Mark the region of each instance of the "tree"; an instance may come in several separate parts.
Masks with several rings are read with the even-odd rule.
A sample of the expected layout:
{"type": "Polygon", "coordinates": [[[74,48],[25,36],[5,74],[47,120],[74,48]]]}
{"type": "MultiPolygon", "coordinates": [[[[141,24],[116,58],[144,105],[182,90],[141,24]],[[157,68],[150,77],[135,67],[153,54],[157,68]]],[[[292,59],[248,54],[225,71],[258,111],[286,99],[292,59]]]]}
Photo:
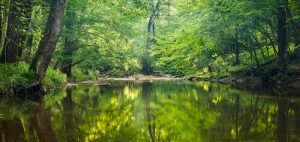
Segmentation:
{"type": "Polygon", "coordinates": [[[239,51],[240,53],[239,49],[240,51],[238,41],[238,31],[236,26],[235,33],[235,55],[236,57],[235,64],[238,65],[240,64],[239,53],[240,55],[239,51]]]}
{"type": "Polygon", "coordinates": [[[77,25],[76,20],[77,20],[76,16],[76,13],[74,7],[72,7],[76,1],[70,1],[66,9],[65,27],[64,46],[62,49],[62,55],[64,56],[61,60],[62,68],[61,66],[61,71],[66,74],[69,79],[71,76],[72,71],[73,61],[72,57],[77,50],[77,46],[79,46],[75,43],[79,42],[76,40],[77,36],[75,36],[77,27],[75,28],[73,27],[77,25]]]}
{"type": "Polygon", "coordinates": [[[288,16],[290,21],[291,27],[290,26],[291,30],[290,31],[292,36],[291,39],[292,40],[296,48],[297,46],[294,56],[299,59],[300,57],[300,24],[300,0],[290,0],[289,3],[288,12],[288,16]]]}
{"type": "Polygon", "coordinates": [[[147,36],[146,47],[144,55],[145,55],[142,60],[142,71],[143,73],[148,75],[152,73],[151,65],[150,60],[150,47],[154,42],[155,44],[155,38],[154,40],[155,34],[155,30],[156,26],[155,23],[159,15],[160,10],[161,0],[158,0],[155,4],[155,2],[156,1],[152,0],[152,9],[151,13],[147,26],[147,36]]]}
{"type": "MultiPolygon", "coordinates": [[[[2,39],[3,25],[4,11],[4,1],[1,1],[0,4],[0,54],[2,50],[2,39]]],[[[0,55],[1,57],[1,53],[0,55]]]]}
{"type": "Polygon", "coordinates": [[[0,3],[0,57],[1,55],[4,42],[4,39],[5,35],[4,37],[5,32],[4,32],[6,28],[5,27],[7,20],[6,21],[7,17],[7,14],[8,10],[6,9],[5,8],[9,6],[10,2],[9,0],[2,0],[0,3]]]}
{"type": "Polygon", "coordinates": [[[17,62],[21,59],[22,51],[25,46],[26,42],[26,34],[29,28],[29,26],[31,18],[32,9],[34,1],[32,0],[13,0],[10,5],[9,13],[8,15],[8,19],[7,30],[4,45],[2,52],[1,59],[0,57],[0,62],[5,63],[12,63],[17,62]]]}
{"type": "Polygon", "coordinates": [[[278,66],[281,67],[285,67],[286,65],[286,55],[288,47],[288,42],[287,27],[288,29],[287,22],[287,14],[286,12],[288,4],[288,0],[278,0],[278,66]]]}
{"type": "Polygon", "coordinates": [[[95,72],[119,77],[132,74],[140,71],[140,65],[137,60],[140,59],[141,53],[144,48],[138,48],[145,45],[145,41],[141,41],[137,38],[144,38],[140,33],[144,32],[144,27],[140,26],[144,19],[147,9],[143,7],[149,3],[142,3],[135,1],[107,1],[98,3],[94,0],[85,1],[75,0],[73,1],[69,1],[66,10],[65,26],[63,30],[62,37],[54,57],[55,67],[68,75],[70,79],[78,78],[78,73],[82,73],[83,75],[92,74],[97,74],[95,72]],[[72,73],[72,70],[76,72],[75,77],[72,73]]]}
{"type": "Polygon", "coordinates": [[[65,0],[53,0],[51,3],[50,7],[50,11],[45,29],[44,30],[43,36],[39,44],[39,47],[36,53],[30,66],[30,69],[34,71],[35,75],[35,80],[38,84],[42,85],[43,84],[43,80],[46,73],[48,67],[51,61],[53,54],[55,50],[56,44],[59,38],[62,29],[64,17],[65,0]]]}

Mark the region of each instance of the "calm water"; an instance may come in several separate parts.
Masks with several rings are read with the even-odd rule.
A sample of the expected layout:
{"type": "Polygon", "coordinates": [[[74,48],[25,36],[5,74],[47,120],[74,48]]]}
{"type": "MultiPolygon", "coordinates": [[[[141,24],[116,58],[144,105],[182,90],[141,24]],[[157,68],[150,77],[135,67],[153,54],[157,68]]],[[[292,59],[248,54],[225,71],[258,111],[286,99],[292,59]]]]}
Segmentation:
{"type": "Polygon", "coordinates": [[[124,82],[114,83],[110,86],[102,87],[91,85],[80,86],[76,88],[53,93],[46,96],[43,103],[36,103],[28,101],[22,103],[0,100],[0,125],[1,141],[14,142],[26,141],[30,142],[39,141],[43,142],[52,141],[73,142],[80,141],[138,142],[188,142],[249,141],[277,141],[282,142],[289,141],[293,142],[300,141],[300,98],[294,97],[275,97],[270,94],[259,93],[259,94],[233,89],[228,86],[214,83],[200,82],[195,83],[182,81],[176,82],[168,81],[158,82],[124,82]]]}

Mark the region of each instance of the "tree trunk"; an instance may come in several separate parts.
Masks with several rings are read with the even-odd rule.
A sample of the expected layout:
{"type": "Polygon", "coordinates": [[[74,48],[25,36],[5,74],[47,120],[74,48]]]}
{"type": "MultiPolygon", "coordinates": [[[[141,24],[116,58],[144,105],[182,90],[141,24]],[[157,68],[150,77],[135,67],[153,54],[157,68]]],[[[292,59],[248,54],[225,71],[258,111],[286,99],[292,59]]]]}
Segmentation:
{"type": "Polygon", "coordinates": [[[235,60],[235,64],[238,65],[240,64],[239,55],[240,54],[239,51],[238,39],[238,35],[237,31],[238,33],[237,28],[236,26],[235,33],[235,58],[236,56],[235,60]]]}
{"type": "MultiPolygon", "coordinates": [[[[25,40],[25,50],[27,51],[24,58],[25,62],[29,64],[30,62],[31,56],[31,52],[33,44],[33,33],[31,32],[29,32],[26,37],[25,40]]],[[[29,24],[28,28],[29,26],[28,30],[33,28],[34,26],[32,20],[32,16],[31,14],[29,18],[29,14],[28,16],[28,20],[29,24]]]]}
{"type": "Polygon", "coordinates": [[[254,58],[256,63],[257,68],[260,68],[260,64],[257,56],[256,49],[254,47],[253,41],[251,37],[249,37],[250,43],[251,48],[254,54],[254,58]]]}
{"type": "MultiPolygon", "coordinates": [[[[66,66],[65,64],[61,70],[64,74],[66,74],[68,79],[72,77],[72,65],[71,67],[68,63],[66,66]]],[[[71,63],[70,62],[70,64],[71,64],[71,63]]]]}
{"type": "Polygon", "coordinates": [[[55,50],[56,44],[59,38],[62,28],[64,16],[65,0],[52,0],[50,10],[50,12],[46,26],[44,31],[43,36],[39,44],[39,47],[36,53],[30,66],[30,69],[34,71],[35,73],[35,81],[37,81],[41,85],[45,75],[45,74],[49,65],[51,61],[51,59],[55,50]]]}
{"type": "Polygon", "coordinates": [[[25,19],[25,24],[26,24],[24,28],[25,28],[26,34],[22,34],[21,37],[22,41],[21,44],[21,48],[25,49],[29,48],[31,49],[33,37],[32,32],[31,34],[30,30],[32,27],[32,16],[34,0],[27,0],[27,1],[24,6],[25,11],[24,15],[25,19]],[[29,46],[31,47],[28,47],[29,46]]]}
{"type": "Polygon", "coordinates": [[[251,62],[254,59],[254,56],[252,52],[252,45],[250,40],[250,35],[247,41],[247,46],[245,46],[245,50],[248,51],[250,55],[251,62]],[[248,47],[247,47],[248,46],[248,47]]]}
{"type": "Polygon", "coordinates": [[[263,50],[261,46],[257,37],[255,36],[253,36],[255,40],[256,44],[256,45],[259,49],[261,52],[261,54],[264,60],[266,60],[266,58],[263,50]]]}
{"type": "Polygon", "coordinates": [[[22,54],[22,50],[25,45],[26,35],[28,30],[32,12],[32,9],[34,1],[32,0],[12,0],[10,7],[8,18],[8,22],[6,35],[3,48],[2,53],[0,60],[0,62],[5,63],[11,63],[18,62],[20,59],[22,54]]]}
{"type": "MultiPolygon", "coordinates": [[[[4,43],[4,40],[6,32],[6,26],[7,20],[9,9],[10,8],[5,9],[5,7],[9,7],[10,5],[10,1],[6,0],[1,0],[0,5],[0,26],[1,24],[0,28],[1,26],[0,31],[0,58],[1,56],[4,43]]],[[[1,60],[0,62],[1,64],[1,60]]]]}
{"type": "Polygon", "coordinates": [[[269,59],[270,55],[268,43],[268,38],[266,37],[265,42],[265,46],[267,53],[269,59]]]}
{"type": "Polygon", "coordinates": [[[278,66],[280,67],[284,67],[286,66],[286,62],[285,58],[288,46],[287,26],[287,16],[286,9],[288,1],[289,0],[278,0],[279,4],[278,9],[278,66]]]}
{"type": "Polygon", "coordinates": [[[72,39],[72,34],[74,34],[73,30],[72,28],[75,23],[74,18],[75,20],[75,12],[70,9],[70,4],[66,9],[66,15],[67,17],[65,19],[65,35],[67,35],[63,38],[65,38],[64,46],[62,50],[63,59],[62,57],[61,62],[62,66],[61,71],[66,74],[69,79],[71,76],[72,69],[72,65],[71,65],[73,61],[72,57],[74,53],[77,49],[76,48],[76,44],[75,46],[76,39],[72,39]]]}
{"type": "Polygon", "coordinates": [[[25,62],[29,64],[30,62],[31,57],[31,53],[33,42],[33,35],[32,34],[30,35],[26,38],[26,48],[28,51],[25,56],[25,62]]]}
{"type": "MultiPolygon", "coordinates": [[[[276,49],[275,44],[270,33],[261,26],[260,28],[252,27],[254,29],[258,31],[262,34],[266,36],[267,39],[269,39],[273,49],[274,54],[277,58],[278,53],[276,49]]],[[[270,28],[271,28],[273,27],[269,25],[271,24],[268,24],[270,28]]],[[[272,29],[270,30],[273,31],[272,29]]]]}
{"type": "Polygon", "coordinates": [[[271,36],[267,31],[265,35],[268,39],[269,39],[272,46],[275,57],[279,56],[278,55],[278,51],[276,49],[275,44],[271,36]]]}
{"type": "MultiPolygon", "coordinates": [[[[278,50],[277,52],[275,45],[275,41],[273,41],[279,37],[277,36],[276,38],[276,30],[278,29],[277,25],[278,27],[278,24],[275,24],[275,20],[274,22],[270,19],[266,19],[266,26],[268,26],[271,32],[270,34],[264,27],[260,27],[265,30],[268,35],[271,43],[272,43],[274,52],[277,58],[278,56],[278,50]]],[[[277,17],[276,15],[275,19],[277,17]]]]}
{"type": "Polygon", "coordinates": [[[151,75],[152,70],[151,72],[150,57],[150,47],[152,43],[151,31],[152,31],[154,20],[153,14],[152,14],[149,19],[148,26],[148,32],[146,44],[145,55],[142,60],[142,70],[143,74],[149,75],[150,73],[151,75]]]}
{"type": "Polygon", "coordinates": [[[300,57],[300,38],[299,33],[300,35],[300,30],[296,28],[295,29],[293,33],[293,37],[295,46],[296,47],[295,52],[294,54],[296,59],[299,59],[300,57]]]}
{"type": "MultiPolygon", "coordinates": [[[[2,32],[3,28],[3,24],[2,26],[3,22],[4,17],[3,19],[4,14],[3,16],[4,12],[4,8],[1,7],[4,7],[4,1],[1,0],[0,3],[0,54],[2,50],[2,43],[3,43],[2,39],[2,35],[3,31],[2,32]]],[[[1,53],[0,55],[1,57],[1,53]]]]}
{"type": "Polygon", "coordinates": [[[291,17],[291,26],[292,30],[291,30],[292,32],[293,42],[296,48],[294,54],[293,52],[293,56],[295,59],[299,59],[300,57],[300,19],[292,18],[295,16],[300,16],[300,0],[294,0],[296,1],[291,1],[293,2],[292,4],[295,10],[294,12],[293,10],[294,15],[292,15],[292,13],[291,9],[288,9],[288,14],[290,19],[291,17]]]}
{"type": "Polygon", "coordinates": [[[20,56],[19,55],[21,51],[20,42],[20,37],[21,31],[19,31],[21,28],[21,21],[22,9],[23,5],[22,0],[14,0],[16,1],[12,1],[11,5],[10,5],[8,18],[7,33],[4,43],[4,45],[1,56],[0,61],[0,62],[5,63],[11,63],[16,62],[18,61],[20,56]]]}
{"type": "Polygon", "coordinates": [[[151,15],[148,22],[148,32],[146,44],[145,55],[142,59],[142,72],[147,75],[151,74],[152,72],[150,60],[150,47],[155,41],[154,36],[156,35],[155,32],[155,18],[159,16],[160,2],[162,1],[158,0],[156,4],[155,5],[153,0],[153,6],[151,15]]]}

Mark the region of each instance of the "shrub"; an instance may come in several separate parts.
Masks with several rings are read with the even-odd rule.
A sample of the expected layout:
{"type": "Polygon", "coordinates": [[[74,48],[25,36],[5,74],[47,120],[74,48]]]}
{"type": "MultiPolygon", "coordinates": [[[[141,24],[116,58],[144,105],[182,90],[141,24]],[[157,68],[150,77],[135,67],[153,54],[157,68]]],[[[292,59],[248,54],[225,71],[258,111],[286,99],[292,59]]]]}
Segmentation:
{"type": "Polygon", "coordinates": [[[132,59],[128,61],[127,61],[124,66],[125,71],[127,75],[131,75],[137,73],[139,73],[142,68],[138,60],[136,59],[132,59]]]}
{"type": "Polygon", "coordinates": [[[19,87],[24,87],[29,84],[31,84],[34,77],[34,73],[28,69],[29,67],[26,63],[22,62],[18,62],[20,63],[12,64],[0,64],[0,72],[1,76],[0,81],[0,90],[4,91],[3,92],[7,91],[12,88],[19,87]]]}
{"type": "Polygon", "coordinates": [[[85,73],[81,70],[77,68],[74,68],[72,71],[72,79],[77,82],[78,81],[94,80],[98,79],[97,78],[96,74],[92,71],[91,70],[87,70],[85,73]]]}
{"type": "MultiPolygon", "coordinates": [[[[20,63],[8,64],[0,64],[0,72],[1,76],[0,81],[0,91],[4,94],[9,92],[13,92],[10,90],[18,88],[23,88],[27,87],[33,83],[34,77],[34,72],[30,70],[29,69],[29,65],[24,62],[18,62],[20,63]]],[[[65,85],[66,81],[66,76],[62,73],[58,71],[51,68],[48,68],[45,78],[44,83],[47,89],[61,88],[65,85]]]]}
{"type": "Polygon", "coordinates": [[[45,80],[44,78],[44,83],[47,89],[51,89],[60,88],[64,87],[64,86],[66,83],[67,79],[66,75],[57,70],[53,69],[54,68],[49,67],[46,73],[45,80]]]}
{"type": "Polygon", "coordinates": [[[126,73],[125,72],[120,70],[121,69],[115,69],[114,67],[114,69],[107,72],[108,75],[112,77],[122,77],[126,76],[126,73]]]}

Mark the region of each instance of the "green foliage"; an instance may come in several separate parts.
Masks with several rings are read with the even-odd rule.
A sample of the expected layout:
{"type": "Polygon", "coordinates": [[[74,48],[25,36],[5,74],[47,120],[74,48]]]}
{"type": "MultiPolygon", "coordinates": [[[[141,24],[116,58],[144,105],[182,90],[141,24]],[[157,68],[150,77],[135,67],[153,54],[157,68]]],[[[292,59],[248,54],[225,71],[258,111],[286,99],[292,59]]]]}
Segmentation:
{"type": "Polygon", "coordinates": [[[0,90],[4,91],[10,91],[6,89],[9,89],[17,87],[25,87],[29,84],[32,83],[33,77],[34,79],[34,74],[33,72],[28,70],[29,66],[25,63],[23,62],[21,62],[17,64],[0,64],[0,72],[1,76],[0,81],[0,90]]]}
{"type": "Polygon", "coordinates": [[[96,76],[95,72],[91,71],[92,70],[82,71],[82,70],[78,68],[74,68],[72,71],[72,79],[77,82],[80,81],[95,80],[97,80],[97,76],[96,76]]]}
{"type": "Polygon", "coordinates": [[[46,87],[46,88],[51,89],[60,88],[64,87],[64,84],[65,86],[67,80],[66,79],[66,75],[57,70],[54,69],[50,67],[47,71],[46,74],[44,81],[44,83],[46,87]]]}
{"type": "MultiPolygon", "coordinates": [[[[78,62],[75,67],[82,71],[75,71],[72,75],[76,75],[75,80],[87,80],[86,74],[80,75],[85,70],[101,72],[101,75],[116,77],[120,77],[142,72],[141,64],[149,61],[151,67],[154,73],[159,74],[186,75],[198,75],[219,77],[229,75],[233,72],[256,66],[257,64],[263,64],[276,58],[273,47],[276,48],[277,44],[276,25],[276,16],[277,4],[276,0],[248,1],[241,0],[235,1],[223,0],[225,1],[195,0],[178,1],[168,0],[162,0],[157,17],[155,20],[155,36],[151,36],[155,41],[150,47],[150,57],[145,55],[147,37],[149,37],[147,29],[147,23],[152,12],[153,6],[157,1],[125,1],[121,0],[109,1],[98,3],[94,0],[83,1],[77,0],[67,2],[67,11],[65,17],[66,21],[66,25],[54,59],[61,68],[78,62]],[[238,46],[239,58],[241,63],[238,66],[235,62],[236,55],[236,42],[238,46]]],[[[290,1],[291,11],[293,15],[298,15],[298,6],[295,5],[296,1],[290,1]]],[[[294,53],[295,48],[290,48],[290,52],[294,53]]],[[[294,16],[296,21],[298,16],[294,16]]]]}
{"type": "MultiPolygon", "coordinates": [[[[126,74],[133,74],[139,72],[140,68],[139,62],[134,62],[139,60],[144,47],[145,39],[141,36],[146,29],[144,27],[144,16],[148,14],[148,9],[151,4],[149,1],[137,1],[133,0],[125,1],[121,0],[111,1],[105,1],[89,0],[85,1],[79,0],[73,0],[71,1],[67,1],[67,5],[65,19],[66,24],[63,31],[61,40],[58,46],[58,50],[54,56],[54,60],[59,62],[58,66],[62,67],[81,61],[75,67],[82,70],[99,71],[103,74],[117,76],[123,76],[126,74]]],[[[88,79],[79,77],[80,72],[75,71],[76,76],[77,74],[76,80],[88,79]]]]}
{"type": "MultiPolygon", "coordinates": [[[[10,91],[9,89],[24,88],[25,88],[32,84],[34,79],[34,73],[30,70],[29,69],[29,65],[23,62],[19,62],[18,64],[0,64],[0,74],[4,75],[0,79],[0,90],[5,93],[11,92],[10,91]]],[[[64,86],[66,82],[66,76],[60,72],[51,68],[50,67],[47,71],[44,83],[47,89],[51,89],[60,88],[64,87],[64,86]]]]}
{"type": "MultiPolygon", "coordinates": [[[[182,1],[170,0],[115,0],[111,1],[85,0],[68,0],[66,5],[65,20],[65,25],[52,62],[58,68],[67,73],[72,70],[73,81],[96,80],[98,75],[105,76],[120,77],[140,73],[142,69],[142,63],[149,63],[152,71],[156,74],[189,75],[197,75],[205,77],[222,77],[248,68],[257,67],[268,62],[276,60],[278,47],[277,22],[277,9],[280,3],[274,0],[246,1],[248,0],[186,0],[182,1]],[[147,25],[157,2],[161,2],[154,17],[153,31],[149,32],[147,25]],[[150,38],[152,42],[147,50],[145,45],[149,45],[150,38]],[[238,56],[240,64],[235,61],[238,56]],[[74,69],[65,70],[67,66],[74,69]]],[[[49,2],[39,0],[34,4],[31,25],[28,34],[33,36],[33,47],[24,49],[23,57],[35,53],[42,35],[49,9],[49,2]]],[[[25,86],[31,83],[34,77],[32,72],[28,71],[28,67],[24,62],[17,65],[0,65],[0,72],[5,75],[1,80],[1,89],[17,86],[25,86]]],[[[289,0],[288,7],[289,22],[287,26],[289,30],[289,55],[297,54],[299,47],[299,26],[300,20],[299,0],[289,0]]],[[[64,85],[66,78],[60,73],[50,68],[46,75],[45,84],[50,88],[55,88],[64,85]]],[[[5,17],[9,11],[4,11],[2,6],[4,19],[0,22],[7,26],[5,17]]],[[[3,45],[3,36],[1,41],[3,45]]]]}
{"type": "Polygon", "coordinates": [[[137,59],[133,59],[129,60],[129,61],[125,63],[124,68],[127,74],[127,75],[131,75],[137,73],[139,73],[140,69],[141,71],[141,66],[137,59]]]}
{"type": "MultiPolygon", "coordinates": [[[[203,1],[197,0],[188,0],[186,1],[171,1],[171,7],[169,12],[161,13],[167,15],[160,18],[157,24],[157,29],[161,29],[156,33],[156,44],[151,47],[151,54],[154,61],[154,70],[160,74],[164,73],[186,75],[197,75],[205,77],[220,77],[230,75],[231,73],[258,66],[267,62],[274,61],[277,57],[275,52],[277,41],[276,29],[277,23],[276,14],[278,3],[273,0],[251,1],[242,1],[244,0],[232,1],[227,0],[221,1],[213,1],[207,0],[203,1]],[[236,57],[240,59],[240,64],[236,64],[236,57]]],[[[289,5],[293,9],[290,11],[296,15],[300,14],[297,5],[295,1],[290,1],[289,5]]],[[[296,54],[292,39],[289,50],[290,54],[296,54]]],[[[294,33],[299,35],[299,30],[294,33]]]]}
{"type": "Polygon", "coordinates": [[[109,71],[108,70],[107,74],[112,77],[124,77],[125,76],[125,72],[122,71],[118,69],[113,69],[109,71]]]}

